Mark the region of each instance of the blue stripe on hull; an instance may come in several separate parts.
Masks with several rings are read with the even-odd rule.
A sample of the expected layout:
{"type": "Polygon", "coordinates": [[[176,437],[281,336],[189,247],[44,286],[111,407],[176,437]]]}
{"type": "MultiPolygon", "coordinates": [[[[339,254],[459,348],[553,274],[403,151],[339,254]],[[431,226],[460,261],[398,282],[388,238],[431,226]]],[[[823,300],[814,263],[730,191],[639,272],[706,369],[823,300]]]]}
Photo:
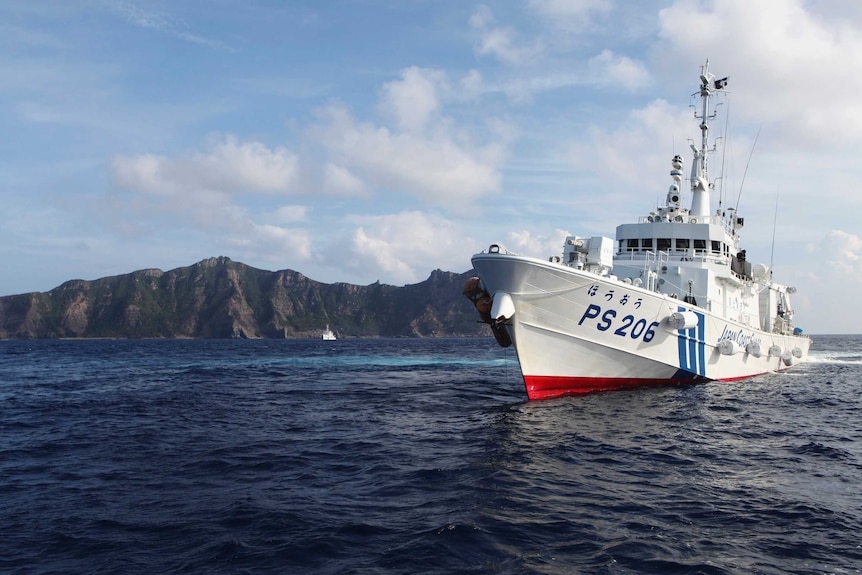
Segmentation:
{"type": "MultiPolygon", "coordinates": [[[[688,377],[704,377],[706,372],[705,365],[705,318],[703,314],[698,312],[692,312],[698,317],[698,325],[691,328],[678,330],[679,367],[681,372],[689,374],[688,377]]],[[[686,308],[678,307],[678,311],[683,312],[687,311],[686,308]]]]}

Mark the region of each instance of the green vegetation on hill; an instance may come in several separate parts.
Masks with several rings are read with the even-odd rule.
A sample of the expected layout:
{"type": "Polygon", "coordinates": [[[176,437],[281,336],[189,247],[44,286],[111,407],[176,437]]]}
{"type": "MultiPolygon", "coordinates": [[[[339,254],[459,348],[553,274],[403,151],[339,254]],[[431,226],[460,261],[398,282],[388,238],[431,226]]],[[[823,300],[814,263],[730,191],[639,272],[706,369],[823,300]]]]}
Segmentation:
{"type": "Polygon", "coordinates": [[[151,269],[91,281],[71,280],[48,292],[0,297],[0,339],[100,337],[125,338],[273,338],[318,337],[327,324],[341,337],[432,337],[489,335],[488,327],[480,323],[473,307],[461,294],[462,286],[471,273],[457,274],[435,270],[425,282],[399,287],[376,283],[365,287],[342,283],[322,284],[290,270],[272,272],[254,268],[219,256],[167,272],[151,269]]]}

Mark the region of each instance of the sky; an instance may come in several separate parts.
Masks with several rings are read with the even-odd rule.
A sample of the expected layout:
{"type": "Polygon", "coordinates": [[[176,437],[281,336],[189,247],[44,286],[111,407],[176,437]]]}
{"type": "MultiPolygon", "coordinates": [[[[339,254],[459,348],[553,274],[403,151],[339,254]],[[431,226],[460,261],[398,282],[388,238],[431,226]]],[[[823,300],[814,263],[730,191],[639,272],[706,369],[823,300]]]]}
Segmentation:
{"type": "Polygon", "coordinates": [[[839,0],[507,0],[482,3],[464,0],[6,0],[0,4],[0,249],[0,295],[47,291],[70,279],[91,280],[147,268],[172,269],[220,255],[266,270],[292,269],[320,282],[410,284],[424,281],[435,268],[460,273],[471,269],[470,256],[496,242],[515,252],[544,258],[561,252],[566,234],[614,236],[617,224],[636,222],[666,197],[672,155],[682,154],[690,167],[689,139],[700,137],[690,106],[704,61],[718,78],[728,76],[728,94],[712,132],[721,138],[709,163],[720,193],[713,194],[713,205],[736,206],[746,223],[740,234],[750,262],[773,263],[775,280],[794,286],[795,322],[809,333],[860,333],[862,281],[862,161],[862,3],[839,0]]]}

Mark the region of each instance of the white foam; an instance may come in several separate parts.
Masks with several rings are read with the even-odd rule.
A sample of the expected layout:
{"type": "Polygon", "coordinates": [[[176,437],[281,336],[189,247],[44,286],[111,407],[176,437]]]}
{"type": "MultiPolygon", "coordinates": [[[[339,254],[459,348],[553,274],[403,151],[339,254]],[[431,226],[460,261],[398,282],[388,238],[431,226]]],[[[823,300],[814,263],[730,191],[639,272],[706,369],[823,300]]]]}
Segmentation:
{"type": "Polygon", "coordinates": [[[811,352],[806,360],[811,363],[829,364],[862,365],[862,352],[856,351],[835,352],[833,351],[811,352]]]}

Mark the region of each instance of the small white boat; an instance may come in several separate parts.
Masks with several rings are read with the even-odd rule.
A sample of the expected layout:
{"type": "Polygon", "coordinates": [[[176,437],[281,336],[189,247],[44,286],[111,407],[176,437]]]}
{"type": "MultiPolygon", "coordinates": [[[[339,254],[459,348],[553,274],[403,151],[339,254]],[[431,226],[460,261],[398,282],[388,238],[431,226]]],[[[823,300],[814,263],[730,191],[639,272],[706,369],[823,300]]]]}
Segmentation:
{"type": "Polygon", "coordinates": [[[331,340],[335,340],[337,339],[333,331],[331,331],[329,325],[327,325],[325,330],[323,331],[322,335],[322,339],[327,341],[331,340]]]}
{"type": "Polygon", "coordinates": [[[683,159],[678,155],[671,158],[671,184],[664,204],[635,222],[618,225],[615,238],[568,236],[561,254],[546,260],[511,253],[498,243],[471,258],[478,275],[463,288],[502,346],[515,345],[529,399],[647,385],[717,380],[733,381],[788,368],[807,357],[811,340],[794,327],[790,296],[796,289],[774,282],[772,266],[752,265],[738,245],[744,221],[733,207],[710,208],[710,192],[714,190],[707,171],[708,140],[711,96],[724,91],[728,78],[715,79],[705,63],[699,78],[698,92],[703,107],[694,114],[701,132],[700,147],[692,143],[691,208],[683,207],[681,190],[683,159]]]}

